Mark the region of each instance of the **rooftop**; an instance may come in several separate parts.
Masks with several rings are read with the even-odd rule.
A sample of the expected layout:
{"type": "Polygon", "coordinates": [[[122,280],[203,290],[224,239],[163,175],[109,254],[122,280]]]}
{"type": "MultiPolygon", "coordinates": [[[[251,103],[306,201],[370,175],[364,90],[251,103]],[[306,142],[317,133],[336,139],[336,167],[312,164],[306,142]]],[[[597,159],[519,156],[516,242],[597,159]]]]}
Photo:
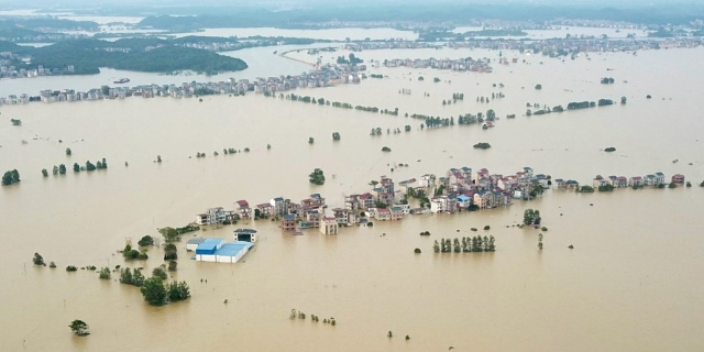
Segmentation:
{"type": "Polygon", "coordinates": [[[249,250],[253,245],[252,243],[243,241],[237,241],[233,242],[222,244],[222,247],[215,252],[215,255],[222,256],[235,256],[239,253],[244,249],[249,250]]]}
{"type": "Polygon", "coordinates": [[[215,250],[219,244],[223,242],[223,240],[218,238],[209,238],[211,239],[206,239],[201,243],[198,245],[197,249],[198,251],[205,250],[215,250]]]}
{"type": "Polygon", "coordinates": [[[192,238],[187,241],[187,244],[200,244],[204,242],[206,240],[203,238],[192,238]]]}

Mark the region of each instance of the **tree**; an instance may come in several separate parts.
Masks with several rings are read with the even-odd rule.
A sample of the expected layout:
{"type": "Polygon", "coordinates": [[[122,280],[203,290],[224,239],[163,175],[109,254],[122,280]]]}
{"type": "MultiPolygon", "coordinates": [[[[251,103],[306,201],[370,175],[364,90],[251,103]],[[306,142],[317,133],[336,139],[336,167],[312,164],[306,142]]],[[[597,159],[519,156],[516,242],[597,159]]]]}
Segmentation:
{"type": "Polygon", "coordinates": [[[309,182],[314,184],[317,185],[323,185],[325,182],[325,178],[323,170],[316,168],[309,176],[309,182]]]}
{"type": "Polygon", "coordinates": [[[120,283],[124,284],[133,285],[133,277],[132,272],[130,268],[126,268],[121,271],[120,279],[120,283]]]}
{"type": "Polygon", "coordinates": [[[43,168],[41,172],[42,172],[43,177],[48,177],[48,173],[47,169],[43,168]]]}
{"type": "Polygon", "coordinates": [[[99,278],[102,279],[106,280],[110,280],[111,276],[111,272],[109,268],[107,267],[103,267],[100,272],[99,274],[99,278]]]}
{"type": "Polygon", "coordinates": [[[154,241],[152,237],[153,236],[145,235],[138,241],[138,245],[142,247],[146,246],[150,246],[154,244],[154,241]]]}
{"type": "Polygon", "coordinates": [[[162,159],[160,155],[157,155],[157,159],[156,161],[157,163],[161,163],[162,161],[162,159]]]}
{"type": "Polygon", "coordinates": [[[184,281],[177,283],[175,280],[168,285],[168,299],[172,302],[183,300],[190,298],[190,291],[188,286],[186,282],[184,281]]]}
{"type": "Polygon", "coordinates": [[[308,142],[310,144],[314,144],[314,139],[313,137],[309,137],[308,142]]]}
{"type": "Polygon", "coordinates": [[[72,152],[70,148],[66,148],[66,151],[65,152],[67,156],[71,156],[72,154],[72,152]]]}
{"type": "Polygon", "coordinates": [[[14,170],[8,171],[3,175],[2,180],[2,185],[10,185],[14,183],[18,183],[21,181],[19,173],[16,169],[12,169],[14,170]]]}
{"type": "Polygon", "coordinates": [[[73,167],[73,171],[77,173],[80,172],[80,167],[78,163],[74,163],[73,167]]]}
{"type": "Polygon", "coordinates": [[[132,276],[132,285],[137,287],[141,287],[144,285],[145,279],[145,278],[139,269],[135,269],[132,276]]]}
{"type": "Polygon", "coordinates": [[[59,174],[63,175],[67,173],[66,172],[67,170],[65,165],[64,164],[60,164],[59,169],[59,174]]]}
{"type": "Polygon", "coordinates": [[[143,281],[143,285],[140,290],[145,300],[149,304],[153,306],[160,306],[166,304],[167,300],[167,292],[162,280],[158,277],[152,277],[143,281]]]}
{"type": "Polygon", "coordinates": [[[166,280],[168,277],[167,273],[160,267],[156,267],[158,268],[154,268],[152,273],[153,277],[157,277],[163,280],[166,280]]]}
{"type": "Polygon", "coordinates": [[[524,222],[523,220],[524,225],[531,225],[533,224],[535,215],[534,210],[530,209],[526,209],[524,213],[524,222]]]}
{"type": "Polygon", "coordinates": [[[86,336],[90,334],[88,324],[81,320],[73,320],[69,326],[72,332],[78,336],[86,336]]]}
{"type": "Polygon", "coordinates": [[[86,170],[88,171],[92,171],[96,170],[96,166],[89,161],[86,161],[86,170]]]}
{"type": "Polygon", "coordinates": [[[382,148],[382,152],[391,152],[391,149],[389,147],[385,146],[382,148]]]}
{"type": "Polygon", "coordinates": [[[176,246],[172,243],[168,243],[165,247],[164,261],[165,260],[176,260],[177,258],[177,250],[176,246]]]}
{"type": "Polygon", "coordinates": [[[334,132],[332,135],[333,140],[335,141],[339,141],[340,139],[341,138],[339,133],[338,132],[334,132]]]}
{"type": "Polygon", "coordinates": [[[179,241],[180,239],[179,234],[177,230],[170,227],[164,227],[166,228],[159,229],[159,234],[160,232],[163,236],[166,242],[170,242],[179,241]]]}
{"type": "Polygon", "coordinates": [[[36,265],[46,266],[43,258],[39,253],[34,253],[33,262],[36,265]]]}
{"type": "Polygon", "coordinates": [[[536,90],[540,90],[542,89],[542,85],[541,84],[537,84],[535,87],[536,90]]]}
{"type": "Polygon", "coordinates": [[[176,271],[177,269],[177,267],[178,263],[174,260],[170,260],[168,266],[168,271],[176,271]]]}

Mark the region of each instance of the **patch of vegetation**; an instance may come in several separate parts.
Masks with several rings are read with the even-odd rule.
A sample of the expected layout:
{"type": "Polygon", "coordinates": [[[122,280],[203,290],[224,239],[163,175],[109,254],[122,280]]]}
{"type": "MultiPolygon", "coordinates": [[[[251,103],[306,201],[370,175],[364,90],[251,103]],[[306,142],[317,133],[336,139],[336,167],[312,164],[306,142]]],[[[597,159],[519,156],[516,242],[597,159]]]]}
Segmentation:
{"type": "Polygon", "coordinates": [[[11,185],[15,183],[19,183],[21,181],[19,172],[15,169],[14,169],[10,171],[6,171],[3,176],[1,182],[3,186],[6,186],[11,185]]]}
{"type": "Polygon", "coordinates": [[[110,280],[111,278],[111,272],[109,268],[107,267],[103,267],[100,272],[99,274],[99,278],[103,280],[110,280]]]}
{"type": "Polygon", "coordinates": [[[151,237],[153,236],[145,235],[138,241],[138,245],[141,247],[150,246],[154,244],[154,239],[151,237]]]}
{"type": "Polygon", "coordinates": [[[594,188],[590,186],[584,185],[585,186],[581,186],[577,191],[577,192],[582,193],[594,193],[594,188]]]}
{"type": "Polygon", "coordinates": [[[612,152],[616,151],[616,148],[614,147],[608,147],[603,150],[606,152],[612,152]]]}
{"type": "Polygon", "coordinates": [[[316,168],[309,176],[309,182],[316,185],[323,185],[325,182],[325,178],[323,170],[316,168]]]}
{"type": "Polygon", "coordinates": [[[450,252],[458,253],[481,252],[494,252],[496,249],[494,236],[475,236],[473,237],[462,237],[461,240],[457,238],[452,239],[441,239],[440,242],[434,241],[433,250],[436,253],[452,253],[450,252]]]}
{"type": "Polygon", "coordinates": [[[75,320],[70,323],[69,327],[74,334],[78,336],[86,336],[90,334],[88,324],[81,320],[75,320]]]}
{"type": "Polygon", "coordinates": [[[485,150],[491,148],[491,146],[489,143],[481,142],[482,143],[477,143],[473,145],[473,148],[478,149],[483,149],[485,150]]]}
{"type": "Polygon", "coordinates": [[[523,224],[527,226],[534,225],[539,225],[541,221],[540,212],[537,210],[530,209],[526,209],[524,212],[524,217],[523,224]]]}
{"type": "Polygon", "coordinates": [[[613,186],[609,184],[599,185],[598,190],[600,192],[610,192],[614,190],[614,186],[613,186]]]}
{"type": "Polygon", "coordinates": [[[38,253],[34,253],[33,260],[32,260],[34,265],[46,266],[46,265],[42,256],[38,253]]]}

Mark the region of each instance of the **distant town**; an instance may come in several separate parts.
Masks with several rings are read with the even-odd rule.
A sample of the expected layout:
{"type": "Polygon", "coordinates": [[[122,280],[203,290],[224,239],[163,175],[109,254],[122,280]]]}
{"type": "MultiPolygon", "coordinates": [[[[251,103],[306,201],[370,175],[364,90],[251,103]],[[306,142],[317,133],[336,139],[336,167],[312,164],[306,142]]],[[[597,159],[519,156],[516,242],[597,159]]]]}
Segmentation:
{"type": "Polygon", "coordinates": [[[151,98],[158,97],[187,98],[198,97],[208,95],[244,95],[248,92],[263,93],[267,95],[298,88],[312,88],[327,87],[339,84],[360,83],[366,69],[366,65],[345,65],[327,64],[300,75],[259,78],[250,81],[246,79],[236,80],[232,78],[228,81],[212,82],[186,82],[180,85],[143,85],[132,87],[110,87],[106,86],[85,91],[77,91],[72,89],[54,90],[42,90],[38,96],[31,96],[27,94],[15,95],[0,98],[0,105],[26,104],[32,102],[40,102],[49,103],[54,102],[93,101],[107,99],[123,99],[131,97],[151,98]]]}

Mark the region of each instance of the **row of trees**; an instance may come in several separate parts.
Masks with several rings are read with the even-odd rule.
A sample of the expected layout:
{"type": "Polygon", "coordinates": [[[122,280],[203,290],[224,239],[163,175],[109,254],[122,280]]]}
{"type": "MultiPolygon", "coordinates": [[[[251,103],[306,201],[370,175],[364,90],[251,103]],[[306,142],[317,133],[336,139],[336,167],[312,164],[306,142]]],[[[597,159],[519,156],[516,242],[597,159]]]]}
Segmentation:
{"type": "Polygon", "coordinates": [[[173,242],[180,241],[180,235],[191,232],[197,231],[200,229],[198,226],[189,224],[183,227],[171,228],[173,227],[167,227],[159,229],[158,231],[164,238],[166,242],[173,242]]]}
{"type": "Polygon", "coordinates": [[[323,98],[316,98],[308,96],[299,96],[295,94],[291,93],[286,95],[281,94],[280,97],[287,100],[298,101],[305,103],[309,103],[321,105],[331,106],[336,108],[353,109],[360,111],[370,112],[375,113],[381,113],[390,115],[394,116],[398,116],[398,107],[392,110],[386,109],[381,109],[377,107],[357,105],[355,106],[349,103],[339,102],[332,102],[323,98]]]}
{"type": "Polygon", "coordinates": [[[15,169],[13,169],[13,170],[5,172],[2,178],[2,185],[5,186],[11,185],[15,183],[19,183],[21,181],[19,172],[15,169]]]}
{"type": "Polygon", "coordinates": [[[433,249],[435,253],[448,253],[452,252],[457,253],[480,252],[495,252],[496,249],[495,244],[495,238],[492,236],[476,236],[472,237],[462,237],[461,240],[457,238],[452,239],[441,239],[439,243],[436,239],[434,243],[433,249]]]}
{"type": "Polygon", "coordinates": [[[136,269],[133,271],[129,268],[121,269],[120,283],[139,287],[144,298],[147,303],[154,306],[161,306],[171,302],[183,300],[190,298],[190,291],[189,287],[185,281],[179,282],[174,281],[165,285],[164,282],[168,277],[162,268],[155,268],[153,272],[153,276],[146,280],[140,269],[136,269]]]}
{"type": "Polygon", "coordinates": [[[533,225],[540,225],[541,221],[540,212],[537,210],[530,209],[526,209],[524,212],[524,217],[523,224],[528,226],[533,225]]]}

